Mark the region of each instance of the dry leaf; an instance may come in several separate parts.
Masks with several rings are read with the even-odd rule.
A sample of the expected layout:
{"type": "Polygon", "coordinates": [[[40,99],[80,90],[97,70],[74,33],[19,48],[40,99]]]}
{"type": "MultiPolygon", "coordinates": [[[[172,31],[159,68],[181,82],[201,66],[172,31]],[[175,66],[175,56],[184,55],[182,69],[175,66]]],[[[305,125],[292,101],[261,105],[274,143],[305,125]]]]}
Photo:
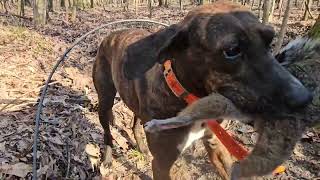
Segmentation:
{"type": "Polygon", "coordinates": [[[95,170],[95,166],[96,168],[100,162],[100,154],[101,156],[99,146],[94,144],[87,144],[85,148],[85,150],[88,155],[89,160],[90,160],[93,171],[95,170]]]}
{"type": "Polygon", "coordinates": [[[50,163],[41,167],[39,167],[41,168],[37,170],[37,174],[38,178],[42,176],[43,175],[47,174],[47,173],[50,167],[52,170],[52,166],[56,163],[56,160],[52,160],[50,163]]]}
{"type": "Polygon", "coordinates": [[[88,155],[96,157],[100,157],[100,150],[98,145],[94,144],[87,144],[85,147],[85,151],[88,155]]]}
{"type": "Polygon", "coordinates": [[[127,148],[129,148],[127,139],[122,136],[119,131],[113,128],[111,128],[111,132],[113,136],[113,138],[122,149],[127,150],[129,149],[127,148]]]}
{"type": "Polygon", "coordinates": [[[275,175],[279,174],[284,173],[286,169],[285,166],[281,166],[283,165],[279,166],[274,170],[272,174],[275,175]]]}
{"type": "Polygon", "coordinates": [[[8,164],[0,165],[0,172],[6,174],[14,175],[22,178],[26,177],[28,173],[32,171],[32,166],[28,164],[22,163],[17,163],[15,164],[11,164],[13,165],[8,164]]]}
{"type": "Polygon", "coordinates": [[[293,151],[294,155],[295,155],[301,158],[302,157],[304,157],[303,153],[300,152],[298,148],[295,148],[293,151]]]}
{"type": "Polygon", "coordinates": [[[64,145],[64,144],[59,136],[54,136],[56,137],[49,137],[48,140],[53,143],[59,145],[64,145]]]}
{"type": "Polygon", "coordinates": [[[5,147],[5,142],[1,142],[3,143],[0,143],[0,152],[5,152],[6,148],[5,147]]]}

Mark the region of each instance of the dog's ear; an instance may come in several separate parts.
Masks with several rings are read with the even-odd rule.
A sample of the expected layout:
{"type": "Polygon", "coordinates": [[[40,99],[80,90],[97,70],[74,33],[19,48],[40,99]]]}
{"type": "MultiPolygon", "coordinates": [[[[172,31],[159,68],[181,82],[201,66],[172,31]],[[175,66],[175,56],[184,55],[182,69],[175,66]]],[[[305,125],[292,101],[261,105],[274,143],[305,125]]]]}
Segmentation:
{"type": "Polygon", "coordinates": [[[126,58],[124,62],[124,74],[127,79],[133,79],[139,77],[152,67],[156,62],[163,63],[166,58],[171,58],[173,52],[177,52],[186,47],[188,43],[186,31],[179,25],[171,25],[170,27],[166,28],[148,36],[128,46],[126,58]]]}

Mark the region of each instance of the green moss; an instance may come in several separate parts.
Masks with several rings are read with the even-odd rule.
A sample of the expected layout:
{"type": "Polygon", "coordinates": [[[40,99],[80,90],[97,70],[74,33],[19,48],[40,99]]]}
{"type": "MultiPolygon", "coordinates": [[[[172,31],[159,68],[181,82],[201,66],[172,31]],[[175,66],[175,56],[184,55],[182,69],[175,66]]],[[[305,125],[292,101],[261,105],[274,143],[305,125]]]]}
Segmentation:
{"type": "Polygon", "coordinates": [[[311,29],[309,33],[309,37],[316,38],[314,39],[319,39],[320,37],[320,22],[319,22],[315,24],[311,29]]]}
{"type": "Polygon", "coordinates": [[[311,37],[315,39],[319,39],[320,37],[320,16],[319,16],[316,22],[309,32],[309,37],[311,37]]]}
{"type": "Polygon", "coordinates": [[[140,161],[145,161],[145,159],[144,154],[137,150],[132,149],[132,150],[129,151],[129,156],[136,158],[140,161]]]}

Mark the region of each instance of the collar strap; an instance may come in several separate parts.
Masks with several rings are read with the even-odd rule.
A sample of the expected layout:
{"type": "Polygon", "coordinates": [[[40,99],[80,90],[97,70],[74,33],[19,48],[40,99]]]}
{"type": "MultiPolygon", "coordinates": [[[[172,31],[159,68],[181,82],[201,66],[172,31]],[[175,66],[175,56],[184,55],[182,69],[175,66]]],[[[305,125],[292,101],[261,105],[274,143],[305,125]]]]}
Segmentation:
{"type": "MultiPolygon", "coordinates": [[[[247,150],[245,149],[232,138],[220,125],[216,120],[210,119],[206,122],[211,131],[213,131],[217,137],[226,148],[229,152],[231,154],[239,160],[241,160],[245,158],[248,154],[247,150]]],[[[189,104],[193,103],[194,102],[200,98],[196,96],[186,90],[181,84],[178,80],[173,71],[170,60],[166,60],[164,63],[164,76],[167,83],[172,92],[178,97],[184,100],[189,104]]]]}
{"type": "Polygon", "coordinates": [[[178,97],[185,100],[188,104],[190,104],[195,101],[198,100],[198,97],[188,92],[180,83],[174,73],[171,65],[171,61],[170,60],[166,60],[164,63],[164,76],[167,83],[173,93],[178,97]]]}

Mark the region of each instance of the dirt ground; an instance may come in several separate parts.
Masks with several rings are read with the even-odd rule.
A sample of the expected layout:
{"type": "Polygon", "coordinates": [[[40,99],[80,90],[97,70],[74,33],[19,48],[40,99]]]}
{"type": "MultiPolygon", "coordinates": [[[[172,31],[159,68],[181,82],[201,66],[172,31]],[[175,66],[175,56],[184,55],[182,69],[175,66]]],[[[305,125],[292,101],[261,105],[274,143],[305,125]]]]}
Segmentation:
{"type": "MultiPolygon", "coordinates": [[[[152,175],[150,157],[137,151],[131,128],[132,124],[133,114],[122,102],[118,96],[114,106],[115,124],[111,128],[115,143],[113,167],[111,170],[100,168],[99,158],[101,154],[99,150],[103,147],[103,130],[99,123],[97,109],[97,95],[93,86],[91,75],[92,66],[99,42],[111,31],[133,27],[145,27],[146,25],[129,24],[106,28],[90,36],[70,53],[67,60],[57,72],[50,83],[49,89],[43,105],[44,106],[41,117],[42,122],[40,127],[38,161],[39,165],[38,176],[42,179],[98,179],[102,174],[106,175],[111,179],[150,179],[152,175]]],[[[137,16],[131,8],[127,13],[118,7],[108,7],[106,11],[100,8],[79,11],[76,22],[72,23],[66,21],[64,12],[58,11],[50,14],[50,19],[48,25],[41,27],[34,27],[29,19],[23,19],[10,16],[0,16],[0,175],[0,179],[30,179],[32,166],[32,150],[35,114],[39,97],[43,84],[57,59],[74,40],[99,25],[121,19],[146,18],[148,13],[145,7],[141,7],[141,12],[137,16]]],[[[289,160],[285,164],[286,170],[283,174],[266,176],[258,179],[320,179],[320,127],[308,129],[298,144],[289,160]]],[[[200,141],[191,146],[180,158],[172,169],[175,179],[219,179],[210,165],[204,148],[200,141]]],[[[251,127],[237,123],[231,123],[227,128],[245,147],[252,148],[258,134],[251,127]]],[[[306,32],[314,21],[299,22],[301,13],[299,9],[295,8],[290,19],[288,31],[284,43],[306,32]]],[[[187,6],[185,10],[179,12],[178,7],[164,8],[154,8],[154,19],[166,23],[171,24],[183,18],[191,7],[187,6]]],[[[278,32],[280,21],[276,16],[272,24],[278,32]]],[[[152,32],[161,27],[155,26],[147,27],[152,32]]],[[[31,10],[27,8],[27,17],[31,17],[31,10]]]]}

